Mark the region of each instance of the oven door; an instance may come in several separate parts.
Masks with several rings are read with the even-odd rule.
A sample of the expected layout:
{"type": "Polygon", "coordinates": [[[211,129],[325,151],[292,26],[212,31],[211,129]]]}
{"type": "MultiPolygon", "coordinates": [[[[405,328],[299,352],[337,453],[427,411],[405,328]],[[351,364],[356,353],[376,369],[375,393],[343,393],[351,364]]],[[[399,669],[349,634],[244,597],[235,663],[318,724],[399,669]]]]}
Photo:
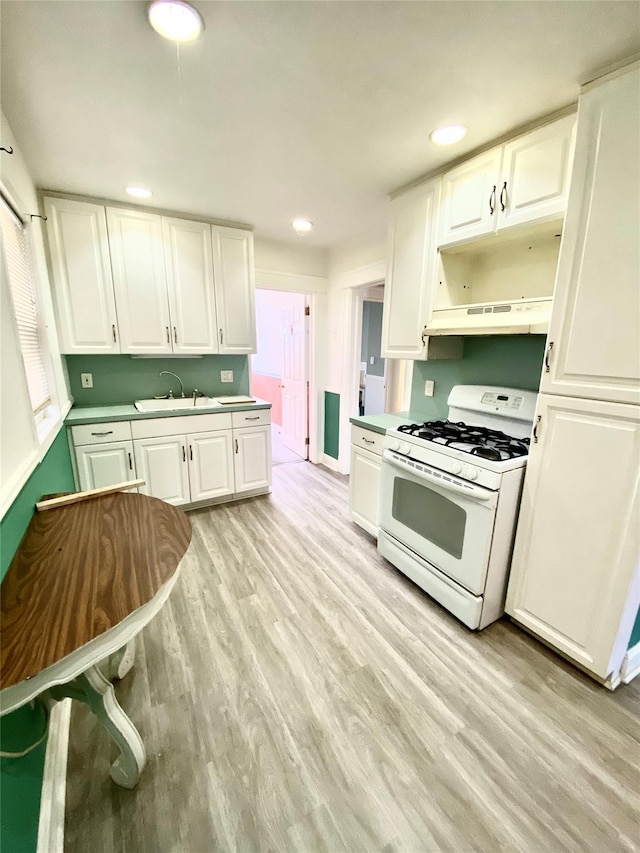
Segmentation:
{"type": "Polygon", "coordinates": [[[490,552],[497,502],[497,493],[385,449],[383,453],[379,526],[421,557],[476,595],[483,593],[490,552]]]}

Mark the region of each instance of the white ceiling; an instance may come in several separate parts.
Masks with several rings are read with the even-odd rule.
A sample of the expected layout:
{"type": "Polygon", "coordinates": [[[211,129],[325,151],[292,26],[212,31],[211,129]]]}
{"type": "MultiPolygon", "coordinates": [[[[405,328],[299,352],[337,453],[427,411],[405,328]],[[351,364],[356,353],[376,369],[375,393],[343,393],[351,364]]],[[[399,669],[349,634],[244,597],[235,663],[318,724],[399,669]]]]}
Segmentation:
{"type": "Polygon", "coordinates": [[[207,25],[199,42],[179,48],[158,36],[146,22],[144,2],[89,0],[4,0],[0,5],[2,32],[2,105],[39,187],[125,200],[124,185],[134,183],[152,188],[154,206],[248,223],[260,234],[277,239],[296,240],[289,223],[294,216],[307,216],[316,224],[305,243],[328,246],[382,222],[388,192],[522,124],[576,100],[580,84],[601,68],[640,49],[640,16],[637,2],[556,2],[552,0],[513,2],[220,2],[194,0],[207,25]],[[470,127],[464,142],[439,150],[427,141],[433,127],[457,121],[470,127]]]}

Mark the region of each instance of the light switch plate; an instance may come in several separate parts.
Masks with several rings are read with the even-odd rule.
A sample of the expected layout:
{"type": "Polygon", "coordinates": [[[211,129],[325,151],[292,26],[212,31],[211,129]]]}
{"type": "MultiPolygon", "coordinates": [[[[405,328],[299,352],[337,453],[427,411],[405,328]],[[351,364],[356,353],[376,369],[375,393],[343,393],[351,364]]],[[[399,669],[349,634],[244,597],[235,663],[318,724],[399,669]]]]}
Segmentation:
{"type": "Polygon", "coordinates": [[[221,383],[229,383],[233,382],[233,370],[222,370],[220,373],[221,383]]]}
{"type": "Polygon", "coordinates": [[[81,384],[82,388],[86,388],[88,389],[93,388],[93,379],[91,373],[81,373],[81,384]]]}
{"type": "Polygon", "coordinates": [[[425,380],[425,396],[433,397],[434,391],[435,384],[433,380],[425,380]]]}

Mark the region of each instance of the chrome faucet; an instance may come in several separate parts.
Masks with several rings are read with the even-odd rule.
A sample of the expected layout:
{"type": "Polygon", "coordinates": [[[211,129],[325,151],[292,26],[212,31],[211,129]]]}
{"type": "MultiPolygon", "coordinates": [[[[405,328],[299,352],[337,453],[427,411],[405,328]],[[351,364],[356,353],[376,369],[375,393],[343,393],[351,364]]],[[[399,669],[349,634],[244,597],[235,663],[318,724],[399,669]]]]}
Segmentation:
{"type": "MultiPolygon", "coordinates": [[[[181,388],[181,397],[184,398],[185,396],[183,383],[178,375],[170,371],[162,371],[159,375],[160,377],[164,375],[170,375],[174,377],[179,381],[181,388]]],[[[172,389],[169,393],[169,397],[173,397],[172,389]]]]}

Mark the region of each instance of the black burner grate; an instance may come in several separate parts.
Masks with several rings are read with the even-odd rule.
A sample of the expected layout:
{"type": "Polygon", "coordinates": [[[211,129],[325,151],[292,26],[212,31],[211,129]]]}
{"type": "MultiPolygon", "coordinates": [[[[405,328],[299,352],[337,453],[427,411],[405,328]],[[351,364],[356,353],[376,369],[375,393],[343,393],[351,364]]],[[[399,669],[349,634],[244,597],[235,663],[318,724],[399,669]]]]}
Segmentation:
{"type": "Polygon", "coordinates": [[[397,430],[421,439],[452,447],[479,457],[494,461],[499,461],[528,455],[530,438],[517,439],[501,431],[477,426],[468,425],[462,422],[443,421],[439,420],[421,424],[401,425],[397,430]]]}

